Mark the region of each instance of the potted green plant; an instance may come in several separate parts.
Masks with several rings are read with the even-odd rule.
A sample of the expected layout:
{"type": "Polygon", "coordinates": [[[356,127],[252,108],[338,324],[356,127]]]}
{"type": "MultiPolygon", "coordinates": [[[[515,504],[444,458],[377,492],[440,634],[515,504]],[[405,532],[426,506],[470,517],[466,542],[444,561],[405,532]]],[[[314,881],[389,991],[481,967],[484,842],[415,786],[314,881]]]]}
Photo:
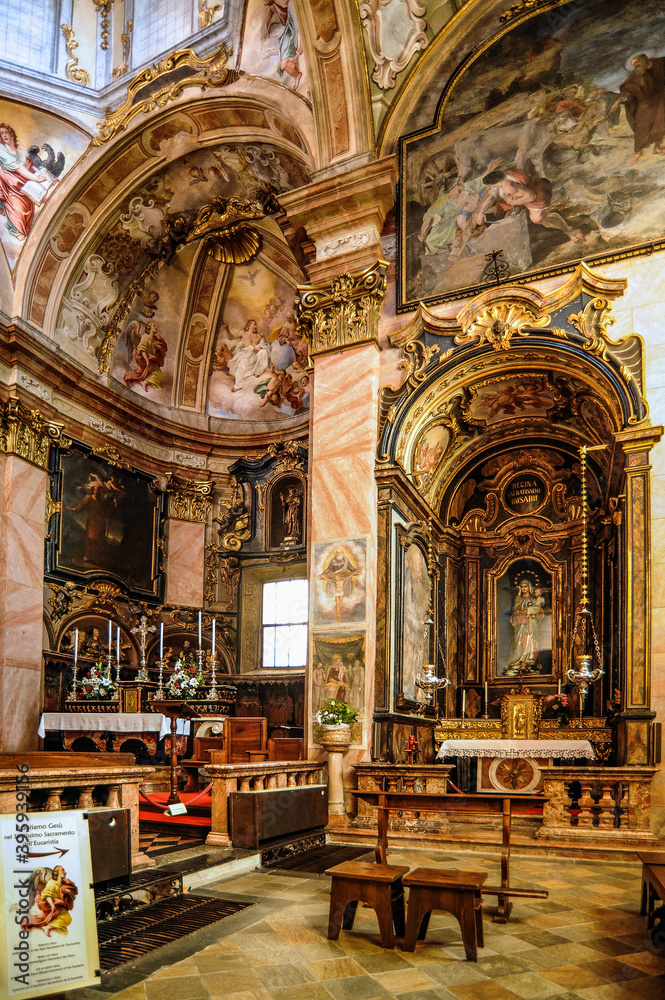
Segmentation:
{"type": "Polygon", "coordinates": [[[351,708],[345,703],[337,699],[326,699],[323,703],[319,712],[316,717],[318,725],[316,736],[316,741],[325,747],[347,747],[351,741],[351,726],[357,719],[358,715],[357,711],[351,708]]]}

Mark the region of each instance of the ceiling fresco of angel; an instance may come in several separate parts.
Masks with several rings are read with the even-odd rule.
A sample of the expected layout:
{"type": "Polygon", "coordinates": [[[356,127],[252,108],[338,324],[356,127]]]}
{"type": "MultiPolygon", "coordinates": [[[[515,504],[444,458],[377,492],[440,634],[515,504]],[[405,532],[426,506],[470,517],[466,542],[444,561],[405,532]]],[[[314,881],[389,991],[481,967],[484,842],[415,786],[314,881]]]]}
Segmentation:
{"type": "Polygon", "coordinates": [[[500,37],[467,66],[445,98],[440,124],[428,135],[403,140],[403,188],[401,228],[400,304],[403,308],[424,300],[443,300],[484,286],[488,253],[499,251],[511,277],[570,269],[574,262],[607,259],[629,247],[664,238],[665,220],[665,11],[659,0],[627,5],[616,0],[574,0],[532,17],[500,37]]]}

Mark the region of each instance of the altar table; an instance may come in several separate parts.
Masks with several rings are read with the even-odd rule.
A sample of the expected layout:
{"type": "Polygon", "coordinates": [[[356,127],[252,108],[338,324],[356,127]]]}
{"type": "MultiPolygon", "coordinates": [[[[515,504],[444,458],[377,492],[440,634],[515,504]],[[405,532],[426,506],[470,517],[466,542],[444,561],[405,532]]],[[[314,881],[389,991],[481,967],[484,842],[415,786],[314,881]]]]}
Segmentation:
{"type": "MultiPolygon", "coordinates": [[[[46,731],[112,732],[139,734],[143,732],[159,732],[159,740],[170,733],[170,719],[162,714],[154,713],[45,713],[41,716],[37,734],[43,739],[46,731]]],[[[177,720],[177,734],[187,736],[190,730],[190,721],[177,720]]]]}
{"type": "Polygon", "coordinates": [[[481,886],[482,894],[498,895],[497,911],[494,920],[500,923],[507,923],[512,907],[509,896],[536,898],[547,898],[549,891],[539,888],[511,888],[509,880],[511,820],[514,803],[517,813],[532,809],[534,805],[542,806],[547,799],[543,796],[516,794],[482,794],[391,792],[357,790],[351,794],[377,808],[378,836],[375,851],[376,862],[383,865],[387,863],[386,858],[389,817],[390,811],[427,812],[460,812],[464,813],[493,812],[502,812],[501,886],[481,886]]]}
{"type": "Polygon", "coordinates": [[[590,760],[596,759],[596,753],[590,741],[582,739],[578,740],[529,740],[525,739],[509,740],[463,739],[461,740],[445,740],[440,746],[437,758],[456,756],[461,757],[538,758],[561,758],[565,759],[586,758],[590,760]]]}

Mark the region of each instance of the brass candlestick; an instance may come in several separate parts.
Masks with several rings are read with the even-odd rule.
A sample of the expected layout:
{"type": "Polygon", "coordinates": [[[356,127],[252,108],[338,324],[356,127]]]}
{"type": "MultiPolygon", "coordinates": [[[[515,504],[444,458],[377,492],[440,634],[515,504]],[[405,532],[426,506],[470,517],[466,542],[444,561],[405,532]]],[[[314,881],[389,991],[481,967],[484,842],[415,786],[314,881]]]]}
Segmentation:
{"type": "Polygon", "coordinates": [[[216,670],[216,655],[213,649],[211,660],[211,685],[206,696],[208,700],[215,700],[217,697],[216,670]]]}
{"type": "Polygon", "coordinates": [[[159,659],[159,681],[158,688],[154,696],[155,700],[164,700],[166,696],[163,686],[163,674],[164,662],[163,657],[159,659]]]}

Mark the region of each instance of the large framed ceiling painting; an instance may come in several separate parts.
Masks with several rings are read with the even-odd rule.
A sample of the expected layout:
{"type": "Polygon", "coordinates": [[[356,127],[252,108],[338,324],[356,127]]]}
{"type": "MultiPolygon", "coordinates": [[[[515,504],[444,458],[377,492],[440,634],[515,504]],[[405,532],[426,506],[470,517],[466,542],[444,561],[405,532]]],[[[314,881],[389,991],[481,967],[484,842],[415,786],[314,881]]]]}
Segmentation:
{"type": "Polygon", "coordinates": [[[152,476],[108,461],[83,445],[75,444],[68,448],[52,449],[50,474],[51,484],[49,532],[46,541],[46,574],[48,578],[89,583],[99,579],[114,581],[133,598],[159,600],[163,598],[164,576],[161,560],[161,541],[165,511],[165,495],[153,487],[152,476]]]}
{"type": "Polygon", "coordinates": [[[473,51],[449,80],[440,100],[437,124],[431,130],[402,138],[400,153],[400,270],[398,309],[414,309],[420,301],[438,302],[474,293],[493,279],[516,281],[564,273],[580,262],[599,263],[632,253],[651,252],[665,245],[665,8],[660,0],[628,4],[619,0],[565,0],[537,13],[502,25],[499,35],[473,51]],[[501,274],[489,255],[498,253],[501,274]]]}

